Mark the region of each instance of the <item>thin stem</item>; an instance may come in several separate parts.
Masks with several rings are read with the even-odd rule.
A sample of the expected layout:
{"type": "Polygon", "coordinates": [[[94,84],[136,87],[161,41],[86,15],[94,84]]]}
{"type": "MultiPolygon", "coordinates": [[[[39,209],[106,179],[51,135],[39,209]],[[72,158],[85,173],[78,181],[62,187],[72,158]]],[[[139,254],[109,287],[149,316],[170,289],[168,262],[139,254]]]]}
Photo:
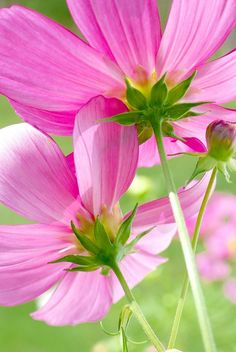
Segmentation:
{"type": "Polygon", "coordinates": [[[136,300],[127,283],[118,265],[116,264],[117,263],[113,264],[112,269],[113,270],[121,285],[125,293],[126,297],[130,304],[130,307],[139,322],[143,329],[146,335],[150,341],[154,346],[158,352],[165,352],[165,348],[147,321],[144,315],[143,314],[141,309],[136,301],[136,300]]]}
{"type": "MultiPolygon", "coordinates": [[[[189,287],[189,281],[188,276],[186,273],[185,277],[181,292],[176,311],[174,320],[168,345],[168,348],[173,348],[175,345],[176,340],[182,315],[187,295],[189,287]]],[[[217,173],[217,169],[215,168],[214,168],[211,175],[206,192],[203,199],[199,212],[196,222],[193,236],[192,241],[192,247],[194,251],[195,252],[196,252],[198,240],[199,238],[200,230],[203,218],[209,199],[213,188],[217,173]]]]}
{"type": "Polygon", "coordinates": [[[196,266],[194,254],[184,217],[172,175],[170,171],[164,147],[163,141],[161,121],[155,122],[155,120],[152,124],[155,135],[163,171],[172,208],[173,213],[177,226],[180,240],[190,283],[192,290],[202,336],[206,352],[215,352],[216,348],[207,311],[203,294],[198,273],[196,266]]]}

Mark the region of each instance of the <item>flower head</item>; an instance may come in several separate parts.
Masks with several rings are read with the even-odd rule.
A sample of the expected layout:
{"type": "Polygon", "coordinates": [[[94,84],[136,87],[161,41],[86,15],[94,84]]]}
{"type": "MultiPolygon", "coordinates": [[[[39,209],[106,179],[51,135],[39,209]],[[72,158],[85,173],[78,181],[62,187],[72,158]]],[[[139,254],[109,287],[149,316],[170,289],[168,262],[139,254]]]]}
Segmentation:
{"type": "MultiPolygon", "coordinates": [[[[101,94],[107,97],[115,97],[123,101],[128,107],[126,81],[149,101],[152,97],[152,89],[165,74],[165,84],[171,96],[170,101],[176,105],[175,109],[183,111],[187,108],[186,103],[192,106],[191,113],[187,115],[183,113],[178,121],[170,121],[173,132],[165,139],[168,155],[197,148],[196,138],[205,143],[205,130],[207,125],[218,118],[235,122],[236,114],[234,110],[224,108],[219,105],[235,99],[235,80],[236,54],[235,50],[218,59],[212,61],[208,60],[220,47],[236,24],[236,5],[234,0],[206,0],[173,0],[171,9],[165,30],[162,34],[156,0],[114,0],[102,2],[98,0],[67,0],[72,16],[83,34],[87,38],[88,44],[66,29],[34,11],[18,6],[0,10],[0,59],[1,75],[0,92],[9,98],[17,113],[27,121],[47,132],[63,135],[71,135],[77,111],[93,97],[101,94]],[[199,106],[198,102],[211,102],[211,104],[199,106]],[[184,84],[192,77],[190,85],[184,84]],[[178,141],[175,136],[181,137],[178,141]]],[[[140,148],[140,165],[152,165],[158,161],[154,139],[146,128],[144,138],[139,139],[143,142],[150,137],[140,148]]],[[[160,97],[160,86],[157,90],[155,98],[160,97]]]]}
{"type": "MultiPolygon", "coordinates": [[[[102,263],[98,264],[91,255],[94,250],[101,249],[101,241],[105,240],[113,247],[123,222],[129,218],[130,214],[123,215],[119,207],[119,200],[130,185],[135,175],[138,157],[138,143],[135,127],[126,127],[115,124],[96,123],[99,118],[112,116],[125,108],[119,100],[98,97],[83,107],[77,117],[74,132],[74,166],[71,158],[66,158],[52,139],[28,124],[18,124],[0,130],[0,202],[37,224],[11,226],[0,225],[0,304],[5,306],[23,303],[34,299],[50,288],[55,287],[54,292],[46,305],[31,315],[36,319],[43,320],[52,325],[77,324],[83,322],[99,320],[106,314],[112,302],[116,302],[123,294],[121,287],[113,273],[104,269],[102,263]],[[102,230],[96,233],[97,225],[102,230]],[[71,221],[74,223],[72,232],[71,221]]],[[[156,255],[167,247],[175,233],[176,229],[168,199],[164,198],[141,205],[138,209],[132,223],[130,238],[128,244],[135,243],[131,251],[119,258],[120,267],[130,286],[134,285],[166,260],[156,255]],[[152,231],[138,242],[134,242],[140,233],[155,226],[152,231]]],[[[207,180],[204,179],[190,188],[179,193],[187,217],[194,214],[197,209],[204,193],[207,180]]]]}

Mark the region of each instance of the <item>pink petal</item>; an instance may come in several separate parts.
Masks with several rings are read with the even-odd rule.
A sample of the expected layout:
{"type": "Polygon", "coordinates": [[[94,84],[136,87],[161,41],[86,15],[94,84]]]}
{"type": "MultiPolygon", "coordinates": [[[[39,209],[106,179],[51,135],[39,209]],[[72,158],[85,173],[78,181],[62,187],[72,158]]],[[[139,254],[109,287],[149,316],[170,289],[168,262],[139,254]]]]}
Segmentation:
{"type": "Polygon", "coordinates": [[[232,100],[236,99],[236,92],[235,88],[236,82],[236,49],[230,53],[216,60],[207,63],[198,68],[197,75],[193,82],[187,98],[190,101],[207,101],[216,103],[221,104],[226,103],[232,100]]]}
{"type": "Polygon", "coordinates": [[[119,0],[106,1],[92,0],[66,0],[71,11],[73,18],[84,35],[88,40],[89,44],[100,51],[114,58],[125,74],[136,79],[136,74],[141,67],[150,75],[155,67],[155,60],[160,41],[161,32],[159,16],[155,0],[137,0],[133,1],[119,0]]]}
{"type": "MultiPolygon", "coordinates": [[[[203,143],[195,137],[188,137],[189,132],[185,137],[183,130],[178,128],[179,137],[183,137],[186,141],[185,143],[182,142],[169,137],[165,137],[164,140],[165,149],[167,154],[167,157],[170,158],[175,154],[182,153],[191,152],[194,150],[198,152],[205,152],[205,148],[203,143]]],[[[146,142],[139,146],[139,158],[138,167],[150,167],[160,163],[160,160],[157,148],[155,137],[153,136],[146,142]]]]}
{"type": "Polygon", "coordinates": [[[58,135],[64,135],[68,136],[72,135],[74,124],[75,117],[79,108],[79,104],[75,111],[52,111],[35,108],[19,103],[13,100],[9,99],[11,104],[15,110],[16,114],[20,116],[24,120],[34,126],[36,126],[40,129],[48,133],[52,133],[58,135]]]}
{"type": "Polygon", "coordinates": [[[123,103],[115,99],[106,99],[100,96],[92,100],[85,106],[80,111],[77,116],[74,134],[74,152],[77,176],[78,180],[81,197],[86,207],[94,214],[97,215],[105,204],[110,210],[117,202],[130,185],[134,177],[136,169],[138,156],[138,145],[136,128],[134,126],[128,127],[109,122],[104,122],[98,123],[97,120],[124,112],[126,108],[123,103]]]}
{"type": "Polygon", "coordinates": [[[56,326],[69,325],[75,325],[81,323],[98,321],[106,315],[111,305],[111,292],[109,280],[108,278],[100,274],[100,271],[99,271],[84,273],[83,272],[77,273],[67,273],[47,304],[42,308],[32,314],[32,317],[37,320],[44,320],[47,324],[56,326]]]}
{"type": "Polygon", "coordinates": [[[31,300],[37,297],[54,285],[64,274],[64,269],[68,267],[68,263],[52,264],[47,264],[51,261],[57,259],[61,250],[68,246],[67,239],[70,231],[64,226],[60,225],[20,225],[18,226],[0,226],[0,305],[4,305],[9,306],[23,303],[31,300]]]}
{"type": "Polygon", "coordinates": [[[212,281],[221,280],[228,276],[230,272],[230,268],[228,264],[224,261],[209,255],[208,253],[202,253],[197,256],[197,260],[198,268],[203,278],[208,281],[212,281]]]}
{"type": "MultiPolygon", "coordinates": [[[[0,9],[0,16],[0,92],[18,103],[34,108],[56,112],[70,112],[76,110],[93,96],[100,94],[111,94],[116,90],[123,89],[123,82],[122,73],[113,62],[97,51],[89,46],[68,30],[45,17],[31,10],[18,6],[14,6],[8,9],[0,9]]],[[[53,124],[50,129],[53,130],[53,124]]]]}
{"type": "Polygon", "coordinates": [[[234,278],[232,278],[225,283],[224,288],[224,293],[227,298],[233,303],[236,304],[236,279],[234,278]]]}
{"type": "Polygon", "coordinates": [[[169,71],[171,80],[177,81],[192,70],[202,63],[206,62],[224,42],[231,31],[236,22],[236,4],[234,0],[193,0],[189,1],[183,0],[173,0],[172,6],[168,21],[163,35],[157,60],[157,70],[160,75],[169,71]]]}
{"type": "MultiPolygon", "coordinates": [[[[170,224],[175,222],[172,212],[168,197],[164,197],[144,204],[138,207],[137,213],[133,223],[133,227],[148,227],[155,226],[163,224],[170,224]]],[[[188,187],[178,192],[180,201],[185,215],[185,218],[189,218],[197,213],[201,204],[202,199],[205,193],[206,189],[209,179],[209,175],[205,175],[200,181],[191,183],[188,187]]]]}
{"type": "Polygon", "coordinates": [[[75,176],[70,170],[67,164],[66,159],[54,141],[49,137],[28,124],[20,124],[7,127],[0,130],[0,201],[11,209],[28,218],[42,223],[46,223],[58,220],[58,221],[71,220],[74,214],[74,210],[68,209],[75,203],[78,192],[75,176]]]}
{"type": "MultiPolygon", "coordinates": [[[[138,252],[130,255],[124,258],[124,260],[120,264],[120,268],[130,288],[132,288],[144,279],[148,274],[156,269],[161,264],[166,262],[166,259],[150,254],[140,251],[138,252]]],[[[124,296],[124,292],[121,286],[114,273],[112,273],[111,277],[113,297],[113,303],[117,302],[120,299],[124,296]]]]}

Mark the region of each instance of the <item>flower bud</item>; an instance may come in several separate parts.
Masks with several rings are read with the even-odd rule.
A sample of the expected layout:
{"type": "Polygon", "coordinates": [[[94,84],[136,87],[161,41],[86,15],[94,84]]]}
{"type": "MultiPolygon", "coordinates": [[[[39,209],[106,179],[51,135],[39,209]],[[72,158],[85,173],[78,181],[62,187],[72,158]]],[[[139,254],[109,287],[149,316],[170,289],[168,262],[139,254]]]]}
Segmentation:
{"type": "Polygon", "coordinates": [[[206,138],[208,149],[208,155],[209,155],[218,161],[225,162],[229,161],[236,153],[236,127],[232,124],[228,122],[221,120],[216,120],[210,124],[207,128],[206,134],[206,138]]]}

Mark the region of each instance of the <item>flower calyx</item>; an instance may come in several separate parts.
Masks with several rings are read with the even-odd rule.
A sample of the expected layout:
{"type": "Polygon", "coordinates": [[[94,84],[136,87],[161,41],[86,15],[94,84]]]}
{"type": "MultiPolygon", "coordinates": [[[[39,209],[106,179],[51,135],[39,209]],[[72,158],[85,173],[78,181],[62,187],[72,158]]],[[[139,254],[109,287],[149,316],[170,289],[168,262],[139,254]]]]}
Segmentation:
{"type": "Polygon", "coordinates": [[[195,70],[191,76],[170,89],[168,87],[165,80],[166,74],[163,75],[152,87],[149,93],[146,95],[132,85],[128,79],[126,79],[126,97],[125,104],[129,107],[130,111],[119,114],[112,117],[100,120],[107,122],[111,121],[119,123],[123,125],[136,125],[140,144],[141,144],[151,137],[153,131],[152,128],[154,123],[158,123],[163,120],[170,128],[163,128],[163,132],[164,136],[173,137],[171,138],[180,139],[174,134],[172,124],[173,122],[182,119],[193,116],[198,116],[200,114],[191,110],[193,108],[208,102],[196,102],[192,103],[186,102],[179,102],[186,94],[196,74],[195,70]]]}
{"type": "Polygon", "coordinates": [[[141,238],[151,231],[150,229],[138,235],[130,241],[132,224],[137,210],[137,204],[130,214],[119,226],[116,236],[113,238],[110,237],[99,217],[96,218],[94,225],[94,235],[92,239],[87,236],[83,233],[71,222],[71,227],[73,232],[83,249],[84,255],[73,254],[67,255],[50,263],[70,262],[75,265],[66,271],[73,271],[71,272],[80,271],[85,272],[94,271],[100,269],[103,275],[107,275],[111,269],[127,255],[134,250],[135,246],[141,238]]]}

